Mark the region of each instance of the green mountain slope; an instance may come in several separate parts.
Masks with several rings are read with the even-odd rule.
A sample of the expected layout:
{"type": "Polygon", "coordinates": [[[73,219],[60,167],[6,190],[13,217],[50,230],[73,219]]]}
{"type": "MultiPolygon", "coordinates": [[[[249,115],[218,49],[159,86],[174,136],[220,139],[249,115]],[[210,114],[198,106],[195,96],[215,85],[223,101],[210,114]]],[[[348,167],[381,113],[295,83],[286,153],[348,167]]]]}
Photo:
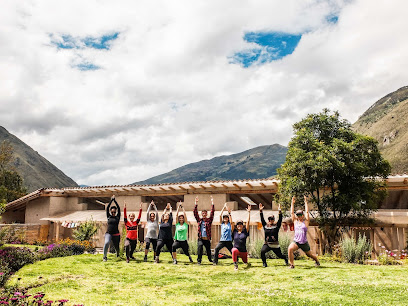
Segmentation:
{"type": "Polygon", "coordinates": [[[354,130],[359,133],[373,137],[378,140],[381,152],[386,159],[391,163],[393,173],[403,173],[408,171],[408,130],[407,125],[408,119],[408,86],[405,86],[387,95],[372,105],[353,125],[354,130]]]}
{"type": "Polygon", "coordinates": [[[209,160],[205,160],[183,166],[164,174],[136,183],[134,184],[152,184],[178,182],[193,181],[222,180],[267,178],[276,175],[276,169],[280,167],[285,160],[287,148],[278,144],[257,147],[237,154],[216,157],[209,160]]]}
{"type": "Polygon", "coordinates": [[[0,126],[0,142],[6,140],[10,142],[14,149],[14,160],[13,164],[17,171],[23,178],[25,187],[29,190],[27,191],[30,192],[40,188],[55,187],[72,187],[77,186],[76,182],[71,179],[55,166],[14,135],[10,134],[5,128],[0,126]]]}

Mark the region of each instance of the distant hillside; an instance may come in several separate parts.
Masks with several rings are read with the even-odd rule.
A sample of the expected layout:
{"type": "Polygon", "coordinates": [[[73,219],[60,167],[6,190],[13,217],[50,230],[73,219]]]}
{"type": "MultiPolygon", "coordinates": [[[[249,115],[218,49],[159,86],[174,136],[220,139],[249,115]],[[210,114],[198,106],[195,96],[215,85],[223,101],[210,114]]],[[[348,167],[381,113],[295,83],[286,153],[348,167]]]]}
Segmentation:
{"type": "Polygon", "coordinates": [[[222,180],[268,178],[277,174],[276,170],[284,163],[286,155],[287,148],[278,144],[257,147],[237,154],[216,157],[209,160],[205,160],[183,166],[164,174],[136,183],[134,184],[152,184],[178,182],[192,181],[222,180]]]}
{"type": "Polygon", "coordinates": [[[15,159],[13,164],[17,171],[23,177],[25,188],[26,186],[29,192],[30,192],[40,188],[55,187],[72,187],[77,186],[76,182],[71,179],[55,166],[14,135],[10,134],[5,128],[0,126],[0,142],[6,140],[10,142],[14,149],[14,157],[15,159]]]}
{"type": "Polygon", "coordinates": [[[383,155],[391,164],[393,173],[401,173],[408,172],[408,130],[407,125],[408,119],[408,86],[405,86],[387,95],[372,105],[353,125],[354,130],[362,134],[371,136],[378,140],[381,151],[383,155]]]}

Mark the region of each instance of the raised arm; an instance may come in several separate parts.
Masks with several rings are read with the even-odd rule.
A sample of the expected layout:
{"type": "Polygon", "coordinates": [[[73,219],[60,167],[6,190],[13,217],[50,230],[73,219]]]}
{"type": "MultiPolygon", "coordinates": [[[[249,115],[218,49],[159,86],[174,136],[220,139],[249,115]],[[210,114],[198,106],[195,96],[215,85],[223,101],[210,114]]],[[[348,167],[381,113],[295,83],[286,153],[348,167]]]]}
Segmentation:
{"type": "Polygon", "coordinates": [[[234,224],[232,219],[231,208],[227,206],[226,207],[228,211],[229,217],[229,218],[231,226],[231,229],[233,232],[234,228],[234,224]]]}
{"type": "Polygon", "coordinates": [[[136,220],[136,223],[139,224],[141,218],[142,212],[142,203],[140,203],[139,215],[138,216],[136,220]]]}
{"type": "Polygon", "coordinates": [[[246,225],[246,229],[248,233],[249,232],[250,224],[251,207],[251,206],[252,205],[248,205],[247,212],[248,210],[248,217],[246,225]]]}
{"type": "Polygon", "coordinates": [[[185,211],[184,206],[182,206],[181,202],[180,205],[182,208],[184,216],[184,222],[188,223],[187,216],[185,211]]]}
{"type": "Polygon", "coordinates": [[[280,204],[278,206],[279,218],[277,224],[278,231],[280,229],[283,217],[280,204]]]}
{"type": "Polygon", "coordinates": [[[265,228],[266,224],[263,213],[264,206],[260,203],[259,206],[260,217],[263,228],[264,226],[265,228]]]}
{"type": "Polygon", "coordinates": [[[227,204],[228,203],[225,203],[220,213],[220,225],[223,221],[223,212],[225,211],[227,204]]]}
{"type": "Polygon", "coordinates": [[[146,221],[148,222],[150,219],[150,214],[151,208],[154,203],[152,200],[151,203],[149,205],[147,209],[146,216],[146,221]]]}
{"type": "Polygon", "coordinates": [[[295,222],[296,218],[295,219],[294,205],[296,200],[295,196],[292,197],[291,206],[291,217],[293,222],[295,222]]]}
{"type": "Polygon", "coordinates": [[[113,200],[115,203],[117,207],[117,214],[119,221],[121,217],[121,211],[120,207],[115,198],[113,200]]]}
{"type": "Polygon", "coordinates": [[[212,223],[213,222],[215,209],[214,204],[213,198],[211,195],[211,206],[212,204],[211,209],[209,220],[210,218],[210,223],[212,223]]]}
{"type": "Polygon", "coordinates": [[[178,203],[176,203],[177,208],[176,213],[176,223],[178,223],[179,217],[180,206],[182,206],[178,203]]]}
{"type": "Polygon", "coordinates": [[[113,194],[111,198],[111,199],[108,205],[107,204],[106,211],[107,217],[108,219],[111,215],[110,212],[110,208],[112,204],[112,203],[114,200],[115,196],[113,194]]]}
{"type": "Polygon", "coordinates": [[[310,221],[309,210],[308,205],[308,201],[306,195],[304,195],[305,209],[305,219],[307,223],[307,225],[306,223],[307,226],[310,221]]]}
{"type": "Polygon", "coordinates": [[[199,217],[198,210],[198,197],[196,197],[195,200],[195,204],[193,212],[195,218],[198,224],[201,220],[201,218],[199,217]]]}

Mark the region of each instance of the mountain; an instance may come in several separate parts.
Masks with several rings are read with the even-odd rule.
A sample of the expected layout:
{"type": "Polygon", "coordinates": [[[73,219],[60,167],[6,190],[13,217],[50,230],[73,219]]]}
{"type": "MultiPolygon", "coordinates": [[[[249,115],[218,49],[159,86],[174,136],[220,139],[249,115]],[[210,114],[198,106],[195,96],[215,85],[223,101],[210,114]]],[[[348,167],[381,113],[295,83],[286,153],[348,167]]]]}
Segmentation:
{"type": "Polygon", "coordinates": [[[74,181],[66,175],[60,170],[37,152],[18,138],[10,133],[3,127],[0,126],[0,142],[7,140],[13,146],[14,152],[14,158],[13,165],[18,173],[22,176],[25,188],[30,192],[40,188],[55,187],[61,188],[62,187],[74,187],[78,186],[75,181],[74,181]]]}
{"type": "Polygon", "coordinates": [[[276,170],[284,163],[286,155],[287,148],[278,144],[261,146],[237,154],[215,157],[209,160],[205,160],[189,164],[173,170],[167,173],[153,177],[134,184],[152,184],[178,182],[193,181],[224,180],[265,178],[273,176],[277,174],[276,170]]]}
{"type": "Polygon", "coordinates": [[[408,86],[404,86],[380,99],[369,108],[353,125],[353,129],[358,133],[370,136],[378,140],[381,153],[391,164],[393,173],[401,173],[408,172],[408,130],[407,126],[408,110],[408,86]]]}

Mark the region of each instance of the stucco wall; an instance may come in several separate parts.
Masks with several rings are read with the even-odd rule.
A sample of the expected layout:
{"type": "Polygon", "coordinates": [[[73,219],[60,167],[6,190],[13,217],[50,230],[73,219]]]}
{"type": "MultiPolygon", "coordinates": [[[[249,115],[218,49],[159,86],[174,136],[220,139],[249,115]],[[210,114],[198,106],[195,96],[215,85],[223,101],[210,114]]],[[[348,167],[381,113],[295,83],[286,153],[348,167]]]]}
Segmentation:
{"type": "Polygon", "coordinates": [[[51,214],[49,214],[50,210],[50,198],[48,197],[42,197],[31,201],[26,205],[25,218],[25,223],[40,224],[48,224],[48,221],[43,221],[39,219],[47,217],[51,214]]]}
{"type": "MultiPolygon", "coordinates": [[[[221,210],[225,203],[230,201],[229,200],[229,196],[226,194],[188,194],[184,196],[184,204],[185,210],[193,210],[194,208],[195,203],[195,199],[197,196],[199,201],[198,204],[198,209],[200,210],[204,209],[209,210],[211,209],[211,196],[213,197],[214,201],[215,210],[221,210]]],[[[233,206],[232,209],[234,209],[233,206]]]]}
{"type": "Polygon", "coordinates": [[[10,224],[11,223],[25,223],[25,209],[21,209],[16,211],[11,210],[6,212],[2,214],[0,219],[0,223],[6,223],[10,224]]]}

